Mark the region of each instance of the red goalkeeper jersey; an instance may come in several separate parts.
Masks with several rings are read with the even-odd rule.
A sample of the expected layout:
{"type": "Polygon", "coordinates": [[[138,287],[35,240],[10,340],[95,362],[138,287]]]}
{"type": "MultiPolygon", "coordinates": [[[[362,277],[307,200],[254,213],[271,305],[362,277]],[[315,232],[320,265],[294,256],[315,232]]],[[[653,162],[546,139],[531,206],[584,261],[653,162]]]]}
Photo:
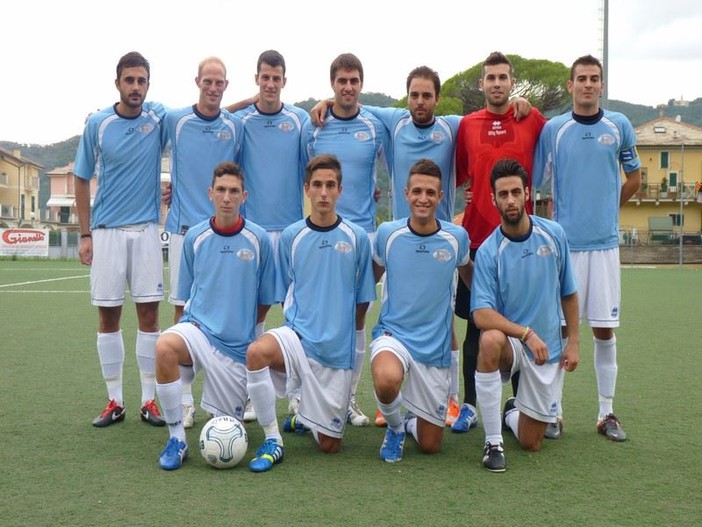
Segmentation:
{"type": "MultiPolygon", "coordinates": [[[[466,205],[462,225],[468,231],[471,242],[471,248],[478,248],[500,223],[500,216],[491,199],[490,172],[495,163],[502,158],[511,158],[519,161],[526,170],[529,176],[528,184],[531,192],[532,169],[534,152],[540,132],[546,121],[545,117],[535,108],[523,120],[515,121],[511,107],[505,115],[496,114],[483,109],[464,116],[460,124],[457,136],[456,155],[457,187],[465,183],[472,192],[472,202],[466,205]]],[[[526,204],[527,214],[534,212],[531,198],[526,204]]]]}

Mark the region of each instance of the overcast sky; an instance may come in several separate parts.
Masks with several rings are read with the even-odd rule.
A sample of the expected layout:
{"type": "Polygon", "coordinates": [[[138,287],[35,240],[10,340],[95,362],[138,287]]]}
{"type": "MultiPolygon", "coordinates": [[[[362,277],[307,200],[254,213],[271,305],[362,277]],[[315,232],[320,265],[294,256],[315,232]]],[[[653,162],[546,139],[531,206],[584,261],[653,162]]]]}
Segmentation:
{"type": "MultiPolygon", "coordinates": [[[[209,0],[144,0],[133,2],[106,0],[19,0],[3,3],[0,37],[2,60],[0,87],[0,140],[45,144],[62,141],[81,133],[86,114],[114,103],[118,96],[114,83],[116,62],[126,51],[141,51],[151,63],[151,87],[147,98],[175,108],[195,103],[198,94],[194,81],[200,59],[217,54],[227,64],[230,83],[224,102],[237,101],[256,92],[253,80],[257,56],[265,49],[275,48],[286,57],[288,82],[282,97],[288,102],[331,96],[328,74],[330,62],[341,52],[353,52],[363,61],[365,72],[364,92],[382,92],[395,97],[404,95],[406,74],[417,65],[429,65],[440,74],[442,81],[478,63],[494,50],[531,59],[546,59],[570,65],[578,56],[589,53],[602,57],[602,0],[504,0],[500,2],[360,0],[342,3],[319,0],[209,0]]],[[[691,100],[702,96],[702,3],[698,0],[609,0],[609,98],[653,106],[675,98],[691,100]]]]}

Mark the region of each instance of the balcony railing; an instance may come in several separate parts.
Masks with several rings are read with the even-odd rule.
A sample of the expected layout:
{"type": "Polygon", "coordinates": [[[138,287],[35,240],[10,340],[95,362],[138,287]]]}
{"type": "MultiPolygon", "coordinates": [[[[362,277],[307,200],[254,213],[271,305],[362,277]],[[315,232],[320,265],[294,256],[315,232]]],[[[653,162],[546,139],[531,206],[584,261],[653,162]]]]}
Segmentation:
{"type": "MultiPolygon", "coordinates": [[[[643,184],[637,193],[635,194],[634,199],[647,200],[669,200],[673,201],[679,198],[680,185],[672,187],[668,186],[664,187],[660,184],[643,184]]],[[[682,190],[682,198],[687,201],[698,200],[698,193],[695,192],[695,183],[684,183],[682,190]]]]}

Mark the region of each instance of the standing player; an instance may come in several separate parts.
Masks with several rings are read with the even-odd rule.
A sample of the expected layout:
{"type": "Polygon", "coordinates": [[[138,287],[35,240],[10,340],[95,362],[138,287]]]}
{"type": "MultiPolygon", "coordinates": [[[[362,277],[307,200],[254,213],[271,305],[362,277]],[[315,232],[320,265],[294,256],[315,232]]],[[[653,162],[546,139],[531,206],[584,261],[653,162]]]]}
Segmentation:
{"type": "Polygon", "coordinates": [[[243,175],[239,166],[231,161],[216,165],[208,195],[216,210],[213,217],[188,229],[182,244],[182,255],[177,296],[187,300],[181,321],[164,332],[157,342],[157,390],[169,431],[169,439],[159,459],[160,467],[166,470],[178,469],[189,453],[183,420],[181,367],[206,371],[201,402],[203,409],[216,416],[230,415],[242,420],[247,396],[245,362],[247,346],[253,341],[258,305],[271,305],[274,301],[274,261],[271,242],[264,229],[241,216],[239,211],[246,198],[243,175]]]}
{"type": "MultiPolygon", "coordinates": [[[[310,122],[305,128],[303,139],[307,143],[307,158],[326,153],[332,153],[337,157],[343,168],[345,182],[344,191],[336,207],[340,215],[362,227],[372,239],[375,230],[376,214],[376,202],[375,195],[378,160],[385,162],[384,149],[386,134],[382,123],[359,105],[358,100],[363,84],[363,67],[361,61],[350,52],[338,56],[332,63],[330,69],[330,80],[334,95],[334,102],[323,127],[314,127],[310,122]]],[[[356,359],[348,419],[355,426],[366,426],[370,421],[357,405],[355,396],[361,373],[365,352],[366,341],[365,328],[365,314],[358,313],[356,328],[356,359]]]]}
{"type": "Polygon", "coordinates": [[[469,238],[462,227],[437,219],[436,210],[443,197],[440,167],[430,159],[420,159],[410,168],[404,194],[410,209],[410,217],[381,224],[373,243],[374,267],[376,280],[386,273],[378,324],[374,327],[371,348],[371,369],[378,406],[388,426],[380,452],[381,458],[388,462],[401,461],[406,432],[413,434],[423,452],[434,453],[439,451],[445,424],[448,397],[450,388],[451,336],[456,269],[466,284],[471,284],[472,264],[469,258],[469,238]],[[402,404],[408,409],[404,421],[401,413],[402,404]]]}
{"type": "Polygon", "coordinates": [[[529,199],[528,173],[516,160],[504,159],[496,163],[491,174],[493,201],[501,217],[501,223],[478,249],[471,292],[471,313],[476,326],[481,330],[479,355],[475,383],[486,440],[482,465],[491,472],[503,472],[505,468],[502,427],[509,427],[526,450],[536,451],[541,448],[547,424],[556,422],[558,398],[565,371],[573,371],[579,363],[579,323],[577,286],[571,266],[568,245],[564,231],[557,223],[524,213],[529,199]],[[506,400],[502,421],[499,414],[503,386],[517,370],[521,372],[517,395],[506,400]],[[564,313],[568,341],[562,342],[559,309],[564,313]]]}
{"type": "Polygon", "coordinates": [[[82,264],[91,266],[91,303],[97,306],[99,318],[97,349],[109,399],[107,407],[92,423],[97,427],[106,427],[125,418],[122,374],[125,350],[120,324],[127,283],[135,305],[138,323],[136,354],[141,383],[141,420],[155,426],[165,425],[154,399],[155,391],[155,345],[159,335],[158,306],[163,297],[163,260],[157,224],[159,220],[161,156],[160,126],[164,111],[160,104],[144,102],[150,83],[150,64],[139,52],[131,52],[121,57],[117,65],[115,84],[121,99],[111,107],[89,115],[75,158],[75,188],[80,230],[79,258],[82,264]],[[95,175],[98,179],[98,189],[91,212],[90,179],[95,175]]]}
{"type": "MultiPolygon", "coordinates": [[[[244,130],[241,161],[244,172],[247,176],[248,198],[243,210],[244,216],[265,228],[272,240],[275,255],[280,234],[285,227],[303,218],[303,191],[304,167],[301,137],[303,126],[308,120],[307,112],[295,106],[283,103],[281,99],[281,92],[286,83],[286,66],[284,58],[278,51],[268,50],[261,53],[258,58],[255,79],[259,92],[252,102],[234,114],[242,120],[244,130]]],[[[294,389],[289,396],[289,413],[294,414],[299,403],[299,389],[294,389]]],[[[258,317],[257,337],[263,333],[265,319],[268,309],[264,308],[258,317]]],[[[245,417],[245,421],[254,421],[256,417],[249,403],[245,417]]],[[[233,105],[228,108],[233,109],[240,105],[233,105]]]]}
{"type": "Polygon", "coordinates": [[[289,417],[290,430],[310,428],[320,448],[329,454],[339,450],[347,417],[354,364],[356,331],[355,320],[365,314],[369,302],[375,299],[369,240],[364,230],[337,214],[335,206],[342,189],[341,165],[335,157],[327,154],[312,158],[307,166],[305,188],[311,207],[311,216],[286,228],[279,241],[278,296],[286,298],[283,308],[285,325],[267,332],[252,344],[247,353],[247,388],[259,422],[265,434],[265,440],[249,464],[251,472],[265,472],[284,459],[284,448],[276,417],[275,396],[284,396],[286,385],[293,377],[302,389],[298,414],[289,417]]]}
{"type": "Polygon", "coordinates": [[[567,87],[572,96],[573,110],[549,120],[543,131],[538,146],[534,173],[535,187],[551,179],[554,219],[562,225],[568,237],[580,293],[580,312],[592,329],[594,337],[594,361],[599,397],[598,432],[613,441],[625,441],[627,437],[613,411],[613,402],[618,371],[614,330],[619,325],[621,292],[619,262],[619,208],[634,195],[641,183],[640,161],[636,149],[636,136],[630,121],[622,114],[601,109],[599,103],[603,88],[602,65],[594,56],[586,55],[573,62],[567,87]],[[620,173],[622,169],[626,176],[623,185],[620,173]]]}
{"type": "MultiPolygon", "coordinates": [[[[515,84],[512,64],[506,56],[499,52],[493,52],[483,62],[480,86],[485,96],[486,107],[464,117],[459,127],[456,150],[457,184],[466,186],[466,206],[463,219],[463,227],[468,231],[471,242],[471,255],[473,259],[478,248],[500,222],[500,217],[491,200],[490,171],[497,160],[507,157],[515,159],[530,173],[536,144],[545,119],[537,109],[533,109],[526,117],[517,120],[510,110],[509,95],[515,84]]],[[[459,281],[456,300],[456,315],[466,320],[466,334],[463,345],[464,400],[459,416],[451,427],[453,432],[464,433],[477,426],[475,380],[475,374],[478,355],[479,332],[470,318],[470,291],[459,281]]],[[[532,203],[527,202],[527,214],[532,212],[532,203]]],[[[516,377],[513,381],[513,393],[517,392],[516,377]]],[[[530,176],[526,187],[531,188],[530,176]]]]}
{"type": "MultiPolygon", "coordinates": [[[[189,228],[209,218],[212,211],[212,204],[207,198],[206,190],[210,184],[210,177],[216,165],[223,161],[234,161],[238,159],[242,134],[240,121],[220,108],[223,95],[228,86],[226,67],[220,58],[208,57],[200,62],[195,82],[200,92],[198,103],[184,108],[167,111],[163,122],[162,133],[166,151],[170,149],[171,186],[170,205],[164,229],[170,233],[169,248],[170,293],[169,300],[174,306],[174,323],[178,322],[183,313],[184,299],[177,297],[178,288],[180,257],[184,236],[189,228]]],[[[193,375],[192,368],[184,367],[182,373],[184,425],[186,429],[193,426],[195,413],[191,382],[193,375]]]]}

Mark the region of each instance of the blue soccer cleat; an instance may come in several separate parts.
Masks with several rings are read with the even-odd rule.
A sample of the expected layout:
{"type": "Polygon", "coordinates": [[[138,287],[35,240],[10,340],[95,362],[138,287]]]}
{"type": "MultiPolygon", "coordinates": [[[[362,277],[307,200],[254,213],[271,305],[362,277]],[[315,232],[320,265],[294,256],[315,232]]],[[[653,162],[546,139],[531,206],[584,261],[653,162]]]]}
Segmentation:
{"type": "Polygon", "coordinates": [[[188,444],[175,437],[170,437],[164,449],[160,454],[159,463],[160,467],[165,470],[175,470],[180,468],[183,462],[188,456],[188,444]]]}
{"type": "Polygon", "coordinates": [[[256,457],[249,462],[249,467],[252,472],[264,472],[270,470],[273,465],[283,461],[284,453],[284,449],[282,445],[278,444],[275,439],[267,439],[258,449],[256,452],[256,457]]]}

